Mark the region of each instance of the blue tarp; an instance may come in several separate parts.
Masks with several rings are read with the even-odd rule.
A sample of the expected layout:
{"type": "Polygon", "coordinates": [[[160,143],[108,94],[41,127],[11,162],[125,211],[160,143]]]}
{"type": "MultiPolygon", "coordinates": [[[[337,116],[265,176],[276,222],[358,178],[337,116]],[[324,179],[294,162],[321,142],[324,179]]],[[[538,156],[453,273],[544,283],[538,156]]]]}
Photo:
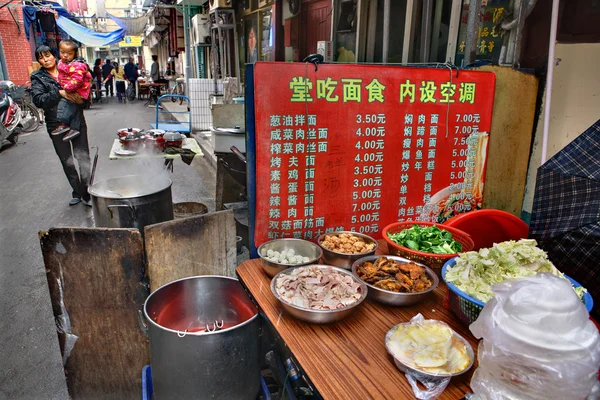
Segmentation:
{"type": "Polygon", "coordinates": [[[126,31],[122,28],[112,32],[102,33],[94,31],[76,23],[60,15],[56,22],[59,27],[67,33],[74,39],[86,45],[96,47],[108,45],[122,41],[126,34],[126,31]]]}

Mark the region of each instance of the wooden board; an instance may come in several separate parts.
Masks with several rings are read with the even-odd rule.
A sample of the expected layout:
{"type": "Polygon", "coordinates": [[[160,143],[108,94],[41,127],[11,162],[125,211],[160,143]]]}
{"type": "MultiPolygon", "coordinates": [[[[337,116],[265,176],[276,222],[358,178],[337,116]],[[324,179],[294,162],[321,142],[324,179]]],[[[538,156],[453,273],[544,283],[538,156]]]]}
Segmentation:
{"type": "Polygon", "coordinates": [[[144,275],[142,239],[138,230],[130,229],[86,228],[58,228],[39,233],[54,315],[58,322],[66,309],[70,324],[70,332],[78,337],[71,351],[65,344],[68,335],[59,331],[59,340],[63,357],[66,361],[67,380],[70,396],[74,399],[128,399],[141,397],[141,370],[149,361],[148,342],[138,326],[138,310],[143,310],[143,303],[149,294],[144,275]]]}
{"type": "MultiPolygon", "coordinates": [[[[448,289],[443,282],[425,302],[410,307],[388,307],[367,299],[358,308],[354,313],[346,319],[334,324],[325,325],[309,324],[295,319],[284,312],[270,290],[270,280],[261,267],[259,258],[243,262],[236,270],[239,277],[259,306],[293,354],[306,374],[324,399],[356,400],[377,399],[407,399],[414,398],[413,392],[403,373],[396,368],[392,358],[388,354],[384,343],[385,333],[398,323],[407,321],[420,312],[427,319],[437,319],[447,323],[470,342],[476,352],[478,343],[466,326],[462,325],[454,315],[442,305],[448,289]]],[[[449,385],[438,399],[462,399],[469,388],[469,382],[476,364],[468,373],[452,379],[449,385]]],[[[388,253],[386,245],[380,243],[377,253],[382,254],[388,253]]]]}
{"type": "Polygon", "coordinates": [[[520,217],[525,187],[530,152],[538,86],[538,80],[535,76],[518,71],[511,68],[494,66],[488,66],[477,69],[484,71],[493,71],[496,75],[496,86],[490,138],[484,194],[483,208],[501,209],[520,217]]]}
{"type": "Polygon", "coordinates": [[[147,267],[151,291],[155,290],[164,284],[186,277],[202,275],[217,275],[234,276],[236,255],[236,230],[233,210],[223,211],[169,221],[144,227],[145,245],[147,261],[147,267]]]}

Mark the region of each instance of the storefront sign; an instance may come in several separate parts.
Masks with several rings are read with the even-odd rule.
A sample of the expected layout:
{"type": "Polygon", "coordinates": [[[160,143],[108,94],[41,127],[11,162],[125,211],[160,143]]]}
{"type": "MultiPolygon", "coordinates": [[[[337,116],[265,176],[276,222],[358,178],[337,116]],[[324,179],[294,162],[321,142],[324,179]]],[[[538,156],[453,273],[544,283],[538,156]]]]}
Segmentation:
{"type": "Polygon", "coordinates": [[[141,36],[125,36],[124,40],[120,42],[119,43],[119,47],[140,47],[142,46],[141,41],[142,40],[141,36]]]}
{"type": "Polygon", "coordinates": [[[320,65],[317,72],[312,64],[257,63],[254,76],[256,151],[256,207],[255,242],[257,246],[270,239],[285,237],[315,239],[322,233],[340,230],[352,230],[380,238],[382,227],[393,222],[413,219],[442,221],[456,213],[481,207],[485,167],[496,76],[491,72],[452,71],[446,69],[343,65],[320,65]]]}

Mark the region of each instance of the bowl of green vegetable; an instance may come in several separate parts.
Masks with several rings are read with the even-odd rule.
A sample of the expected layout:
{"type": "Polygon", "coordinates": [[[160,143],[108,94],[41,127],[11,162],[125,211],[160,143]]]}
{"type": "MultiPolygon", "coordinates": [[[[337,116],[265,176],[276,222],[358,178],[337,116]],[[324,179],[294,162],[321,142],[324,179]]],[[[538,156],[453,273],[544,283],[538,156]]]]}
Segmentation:
{"type": "Polygon", "coordinates": [[[474,242],[468,234],[460,230],[431,222],[411,221],[404,221],[390,224],[383,229],[383,238],[387,242],[389,253],[415,261],[426,265],[433,269],[440,276],[441,268],[445,262],[457,256],[459,252],[471,251],[474,246],[474,242]]]}

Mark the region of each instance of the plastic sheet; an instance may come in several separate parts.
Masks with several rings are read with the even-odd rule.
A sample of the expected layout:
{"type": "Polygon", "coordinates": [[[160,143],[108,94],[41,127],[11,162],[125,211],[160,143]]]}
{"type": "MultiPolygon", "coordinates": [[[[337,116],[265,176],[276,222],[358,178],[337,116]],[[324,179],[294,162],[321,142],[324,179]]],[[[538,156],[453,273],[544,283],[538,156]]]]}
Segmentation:
{"type": "Polygon", "coordinates": [[[585,399],[598,383],[597,375],[600,364],[600,340],[598,331],[591,321],[585,307],[566,280],[550,274],[539,274],[531,277],[503,282],[493,287],[495,296],[487,302],[479,317],[470,327],[476,338],[483,338],[479,345],[478,357],[479,365],[470,382],[476,400],[529,399],[557,400],[570,399],[585,399]]]}

